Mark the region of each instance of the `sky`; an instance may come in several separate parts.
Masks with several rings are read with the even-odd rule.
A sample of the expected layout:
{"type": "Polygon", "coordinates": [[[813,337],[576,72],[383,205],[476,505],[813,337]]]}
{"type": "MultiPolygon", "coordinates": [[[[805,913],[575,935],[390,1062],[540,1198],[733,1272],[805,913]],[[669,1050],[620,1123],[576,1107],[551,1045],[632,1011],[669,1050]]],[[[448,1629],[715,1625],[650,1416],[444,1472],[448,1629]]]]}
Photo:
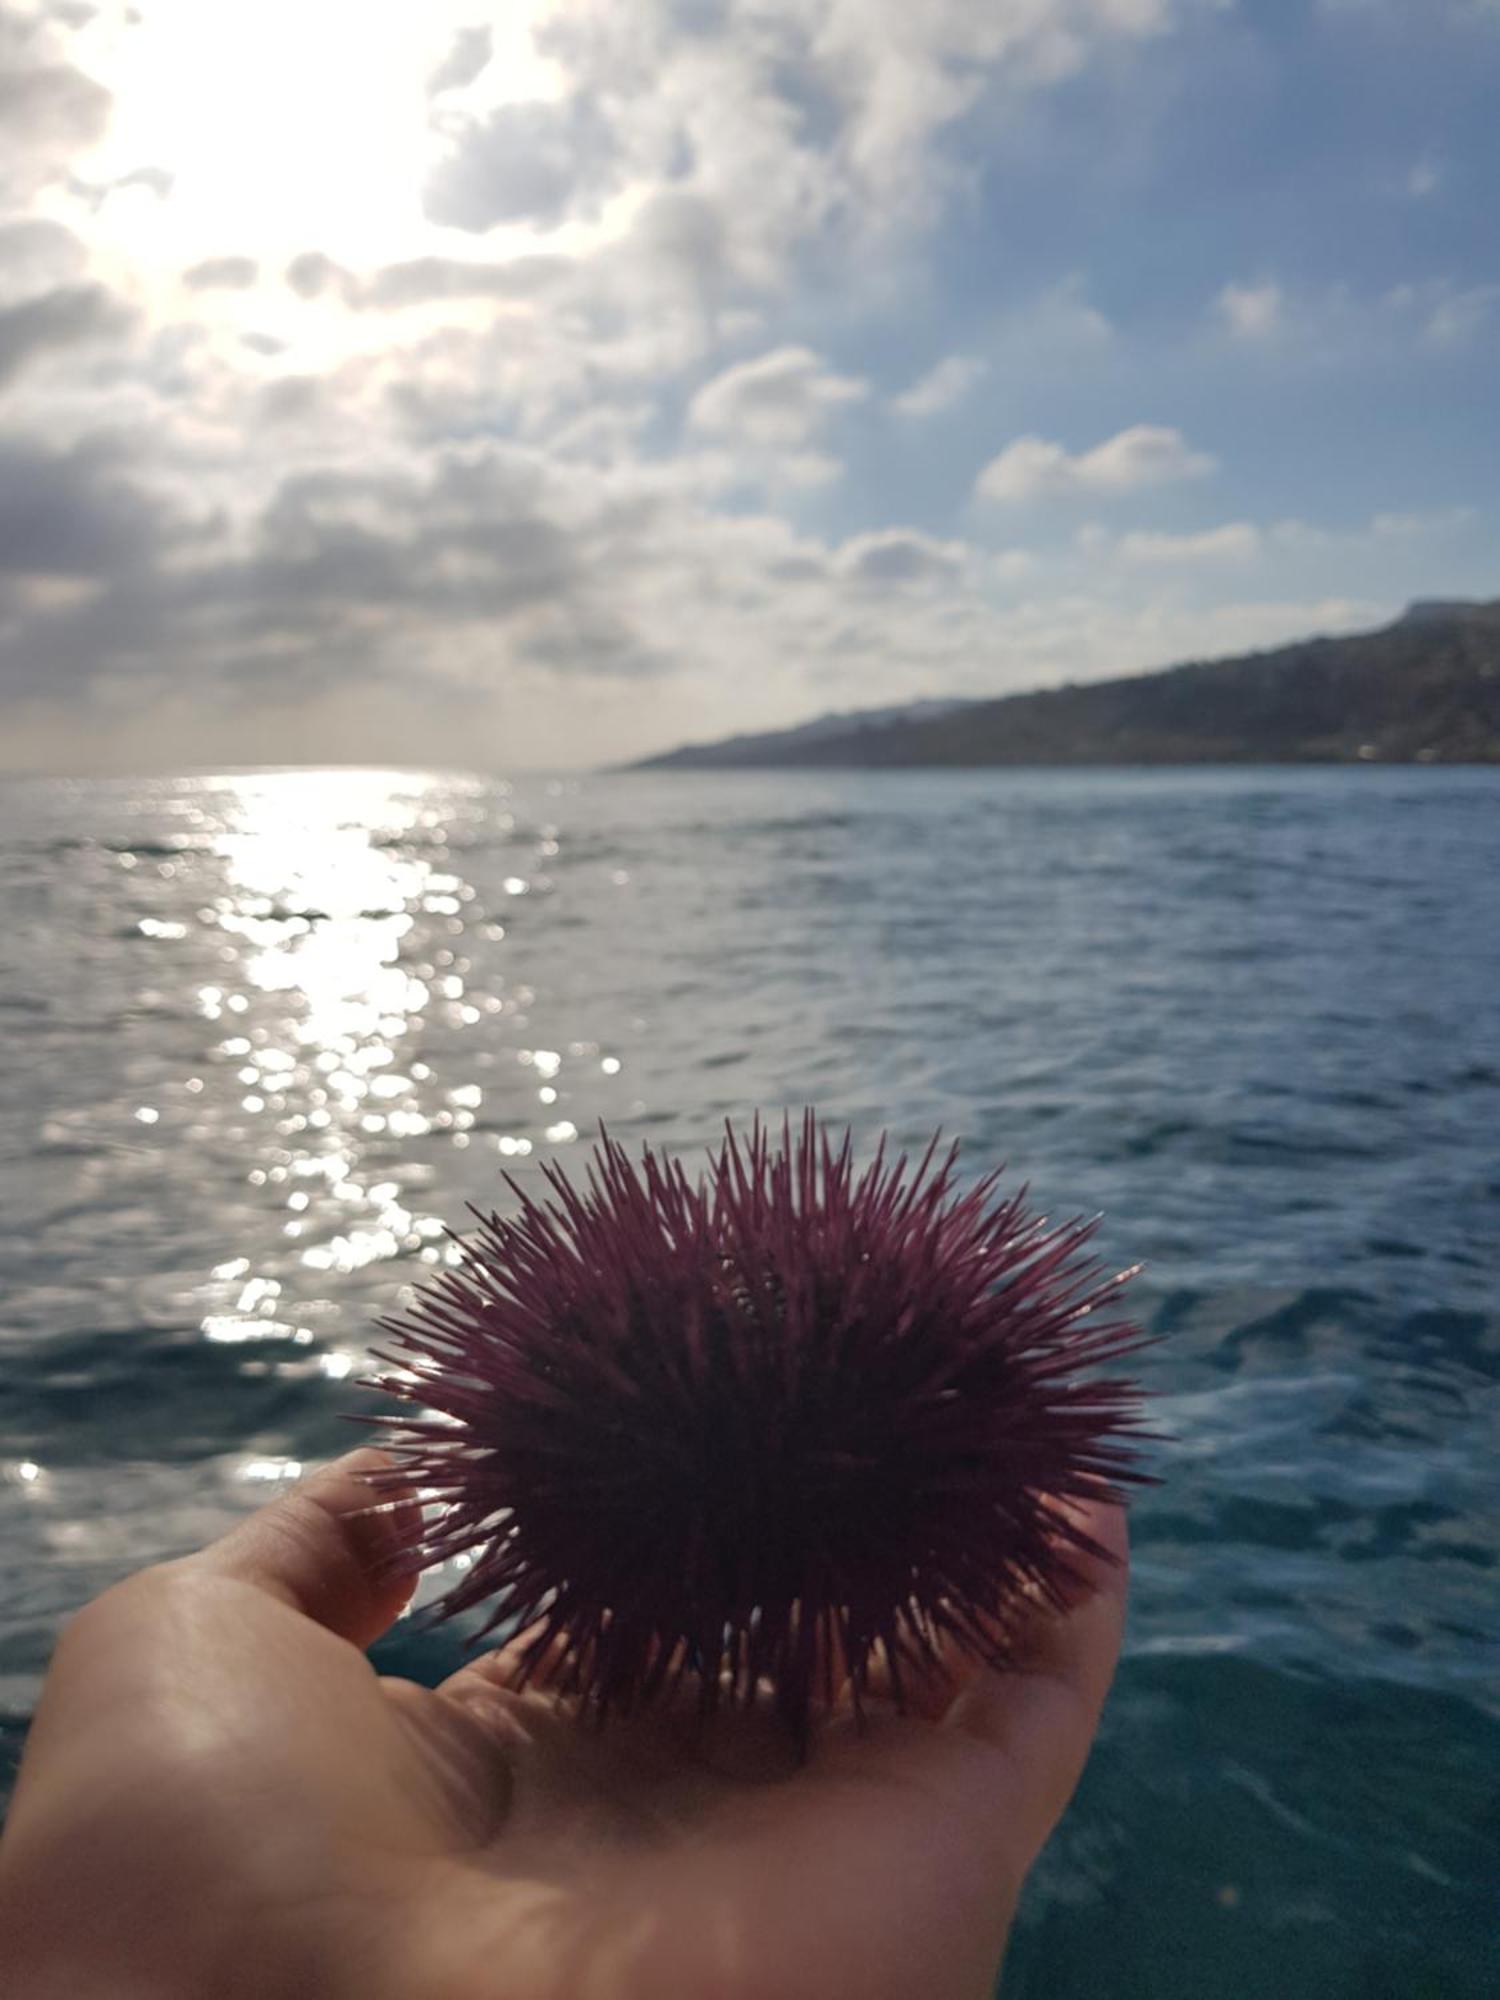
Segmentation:
{"type": "Polygon", "coordinates": [[[323,762],[569,769],[844,709],[1081,681],[1381,623],[1416,596],[1500,596],[1500,236],[1500,0],[506,0],[141,0],[0,4],[0,769],[51,771],[323,762]]]}

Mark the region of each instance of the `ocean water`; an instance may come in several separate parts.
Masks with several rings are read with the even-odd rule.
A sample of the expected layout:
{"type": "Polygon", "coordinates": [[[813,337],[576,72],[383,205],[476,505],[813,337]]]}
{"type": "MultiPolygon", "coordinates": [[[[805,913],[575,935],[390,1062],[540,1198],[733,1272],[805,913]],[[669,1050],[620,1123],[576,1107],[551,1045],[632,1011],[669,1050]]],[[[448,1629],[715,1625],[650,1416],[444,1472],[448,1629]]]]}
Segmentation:
{"type": "MultiPolygon", "coordinates": [[[[0,1719],[13,1757],[59,1620],[115,1576],[207,1537],[308,1463],[343,1449],[371,1324],[441,1253],[441,1225],[610,1128],[696,1154],[730,1114],[815,1103],[869,1144],[882,1127],[915,1144],[941,1124],[975,1173],[1006,1160],[1052,1211],[1105,1210],[1105,1254],[1147,1264],[1134,1304],[1162,1341],[1142,1362],[1170,1437],[1134,1517],[1134,1601],[1126,1659],[1081,1796],[1030,1886],[1001,1992],[1010,2000],[1468,1999],[1500,1985],[1500,772],[1365,770],[627,777],[551,782],[347,771],[0,786],[0,1719]]],[[[400,1629],[382,1657],[430,1679],[454,1664],[457,1640],[400,1629]]]]}

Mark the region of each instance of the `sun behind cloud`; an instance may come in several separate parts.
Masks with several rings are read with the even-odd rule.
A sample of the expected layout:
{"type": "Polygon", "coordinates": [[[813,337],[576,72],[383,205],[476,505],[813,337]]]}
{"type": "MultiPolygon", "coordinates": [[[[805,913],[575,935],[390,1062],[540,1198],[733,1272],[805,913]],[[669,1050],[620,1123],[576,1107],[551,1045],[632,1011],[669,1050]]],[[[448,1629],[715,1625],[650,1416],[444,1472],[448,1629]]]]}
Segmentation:
{"type": "MultiPolygon", "coordinates": [[[[78,173],[106,187],[147,166],[171,180],[166,199],[105,200],[96,226],[100,249],[164,267],[200,259],[233,242],[242,253],[274,262],[315,244],[335,258],[359,264],[418,254],[440,233],[423,212],[423,187],[433,148],[441,57],[473,12],[467,5],[388,6],[345,0],[142,0],[135,24],[102,16],[79,37],[79,54],[114,97],[112,125],[102,145],[77,163],[78,173]]],[[[488,26],[485,69],[507,97],[546,97],[554,87],[555,67],[537,54],[530,32],[539,6],[511,0],[488,26]]]]}
{"type": "Polygon", "coordinates": [[[380,7],[365,0],[0,0],[0,764],[15,768],[263,759],[580,764],[840,709],[1085,679],[1381,619],[1411,596],[1491,594],[1495,503],[1480,411],[1493,406],[1500,306],[1481,191],[1499,162],[1489,87],[1500,80],[1500,16],[1454,6],[1425,40],[1393,9],[1322,10],[1315,28],[1192,0],[523,0],[380,7]],[[1443,141],[1414,240],[1410,166],[1443,141]],[[1318,127],[1296,121],[1294,85],[1321,93],[1318,127]],[[1241,89],[1248,50],[1268,83],[1255,103],[1241,89]],[[1384,63],[1378,114],[1357,81],[1384,63]]]}

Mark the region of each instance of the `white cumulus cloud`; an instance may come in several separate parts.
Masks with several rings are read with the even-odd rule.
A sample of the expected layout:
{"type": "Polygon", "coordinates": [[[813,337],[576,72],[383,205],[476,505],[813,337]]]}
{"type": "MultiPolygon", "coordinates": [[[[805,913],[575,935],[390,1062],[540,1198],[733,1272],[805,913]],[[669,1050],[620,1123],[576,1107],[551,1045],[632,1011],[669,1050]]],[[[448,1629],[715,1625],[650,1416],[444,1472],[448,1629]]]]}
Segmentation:
{"type": "MultiPolygon", "coordinates": [[[[1384,408],[1397,361],[1457,375],[1489,338],[1496,301],[1483,260],[1388,289],[1273,279],[1253,260],[1186,271],[1188,325],[1089,264],[1097,235],[1054,227],[1074,188],[1045,186],[1048,93],[1100,62],[1120,103],[1174,25],[1230,10],[1213,0],[547,0],[384,9],[354,0],[137,0],[0,0],[0,766],[308,758],[590,761],[843,707],[1083,679],[1373,617],[1437,580],[1460,589],[1487,556],[1487,517],[1400,516],[1430,485],[1374,466],[1364,488],[1389,514],[1346,530],[1175,511],[1214,462],[1179,430],[1126,416],[1182,417],[1173,378],[1185,358],[1247,396],[1279,394],[1281,375],[1378,362],[1384,408]],[[981,547],[963,540],[968,481],[990,451],[977,491],[998,506],[981,547]],[[1156,488],[1175,509],[1160,520],[1130,502],[1156,488]],[[1011,505],[1063,501],[1053,520],[1011,505]]],[[[1214,418],[1214,447],[1260,472],[1234,403],[1214,418]]],[[[1398,195],[1425,133],[1394,142],[1373,185],[1398,195]]],[[[1300,457],[1268,423],[1286,513],[1299,504],[1300,457]]],[[[1141,214],[1141,262],[1163,251],[1141,214]]]]}
{"type": "Polygon", "coordinates": [[[964,355],[951,355],[941,360],[893,400],[892,408],[903,417],[921,419],[940,414],[955,407],[965,399],[987,372],[987,364],[980,358],[964,355]]]}
{"type": "Polygon", "coordinates": [[[700,431],[764,446],[793,447],[807,443],[840,407],[862,400],[869,392],[865,381],[833,372],[814,351],[800,346],[786,346],[728,369],[698,390],[689,407],[689,421],[700,431]]]}
{"type": "Polygon", "coordinates": [[[1141,424],[1126,429],[1088,451],[1072,455],[1062,444],[1035,435],[1016,439],[983,468],[974,484],[977,498],[1008,504],[1040,499],[1123,495],[1206,475],[1216,467],[1213,457],[1192,449],[1176,428],[1141,424]]]}

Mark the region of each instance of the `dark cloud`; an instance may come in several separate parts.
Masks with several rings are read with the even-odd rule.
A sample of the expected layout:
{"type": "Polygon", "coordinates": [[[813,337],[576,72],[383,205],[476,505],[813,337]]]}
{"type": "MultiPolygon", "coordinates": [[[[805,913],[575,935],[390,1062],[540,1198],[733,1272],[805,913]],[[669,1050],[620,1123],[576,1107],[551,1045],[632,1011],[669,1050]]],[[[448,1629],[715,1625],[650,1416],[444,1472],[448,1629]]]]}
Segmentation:
{"type": "Polygon", "coordinates": [[[326,392],[317,376],[290,375],[269,383],[260,391],[256,399],[257,414],[262,422],[275,426],[305,424],[317,418],[326,409],[326,392]]]}
{"type": "Polygon", "coordinates": [[[777,584],[826,584],[830,575],[830,565],[822,555],[800,554],[770,562],[766,566],[766,575],[777,584]]]}
{"type": "Polygon", "coordinates": [[[722,304],[734,282],[730,230],[719,207],[707,197],[684,189],[665,189],[650,196],[636,213],[626,250],[635,270],[664,290],[694,300],[701,311],[711,313],[722,304]]]}
{"type": "Polygon", "coordinates": [[[731,11],[729,0],[668,0],[665,10],[665,17],[674,29],[687,36],[715,36],[723,33],[729,22],[731,11]]]}
{"type": "Polygon", "coordinates": [[[41,217],[25,217],[0,223],[0,285],[23,295],[41,286],[60,283],[77,276],[87,263],[87,252],[77,236],[61,224],[41,217]]]}
{"type": "Polygon", "coordinates": [[[861,583],[880,587],[951,583],[962,573],[965,551],[960,547],[941,543],[914,531],[888,530],[858,537],[845,545],[840,557],[844,572],[861,583]]]}
{"type": "MultiPolygon", "coordinates": [[[[0,682],[16,693],[60,693],[86,680],[131,678],[251,691],[259,698],[311,699],[356,682],[408,690],[428,684],[432,650],[464,631],[471,662],[476,636],[494,663],[523,662],[551,673],[628,676],[657,671],[665,664],[614,605],[609,580],[626,540],[650,521],[650,504],[581,503],[530,453],[501,447],[445,454],[428,477],[404,472],[319,471],[287,477],[245,533],[173,512],[128,473],[122,446],[53,453],[31,440],[0,443],[0,577],[62,579],[96,587],[49,601],[0,636],[0,682]]],[[[291,380],[271,387],[286,398],[285,420],[296,419],[295,398],[320,386],[291,380]]]]}
{"type": "Polygon", "coordinates": [[[178,321],[165,324],[152,331],[140,357],[139,368],[141,379],[147,383],[155,396],[172,401],[186,401],[198,393],[202,380],[202,358],[211,341],[208,329],[200,323],[178,321]]]}
{"type": "Polygon", "coordinates": [[[484,24],[465,27],[457,32],[446,56],[429,77],[427,87],[429,95],[435,96],[447,91],[465,87],[476,79],[488,65],[492,55],[493,39],[491,26],[484,24]]]}
{"type": "Polygon", "coordinates": [[[65,451],[55,451],[31,439],[0,435],[0,573],[30,577],[106,579],[146,561],[171,532],[167,513],[123,470],[116,450],[92,440],[65,451]]]}
{"type": "Polygon", "coordinates": [[[653,194],[642,205],[632,227],[632,248],[640,253],[675,262],[698,272],[722,272],[727,266],[725,220],[714,202],[695,192],[668,189],[653,194]]]}
{"type": "Polygon", "coordinates": [[[203,260],[183,271],[182,281],[189,290],[244,290],[254,286],[259,276],[259,266],[256,260],[245,256],[227,255],[203,260]]]}
{"type": "Polygon", "coordinates": [[[574,213],[592,213],[615,185],[620,161],[613,134],[593,96],[580,92],[562,100],[501,105],[483,119],[470,119],[457,129],[450,152],[439,164],[426,185],[425,206],[428,217],[437,222],[480,234],[502,223],[529,222],[541,228],[554,227],[574,213]]]}
{"type": "Polygon", "coordinates": [[[519,608],[567,595],[580,580],[572,540],[544,511],[534,466],[518,458],[467,462],[456,457],[443,462],[432,480],[327,472],[286,480],[261,520],[255,553],[241,575],[241,594],[253,598],[261,615],[294,622],[311,606],[321,605],[337,615],[360,614],[371,605],[398,607],[444,621],[507,617],[519,608]]]}
{"type": "Polygon", "coordinates": [[[158,601],[159,581],[151,571],[135,574],[128,568],[105,581],[82,577],[63,579],[82,586],[76,600],[23,622],[17,641],[0,648],[0,691],[22,699],[42,697],[65,704],[60,712],[79,718],[85,712],[73,706],[86,689],[109,673],[151,670],[161,664],[162,629],[158,601]]]}
{"type": "Polygon", "coordinates": [[[602,604],[563,602],[550,605],[528,634],[527,658],[561,675],[590,674],[614,678],[656,675],[670,671],[676,663],[663,652],[644,643],[623,618],[602,604]]]}
{"type": "Polygon", "coordinates": [[[611,605],[607,572],[618,562],[620,537],[637,535],[650,520],[652,504],[638,495],[616,505],[604,500],[584,511],[556,490],[551,473],[525,451],[497,449],[445,454],[430,477],[322,472],[287,479],[263,515],[250,560],[219,573],[207,594],[222,611],[235,604],[244,640],[270,640],[276,664],[296,660],[300,676],[338,677],[341,659],[354,659],[363,675],[385,667],[396,677],[409,677],[421,646],[444,627],[480,627],[492,638],[497,659],[509,656],[563,675],[593,673],[616,677],[661,671],[665,663],[611,605]]]}
{"type": "Polygon", "coordinates": [[[104,287],[95,283],[59,287],[0,311],[0,389],[13,379],[29,362],[59,348],[117,338],[132,325],[134,315],[104,287]]]}
{"type": "Polygon", "coordinates": [[[349,274],[323,252],[311,251],[299,254],[290,261],[285,270],[286,283],[297,296],[305,300],[317,299],[330,290],[347,289],[351,282],[349,274]]]}

